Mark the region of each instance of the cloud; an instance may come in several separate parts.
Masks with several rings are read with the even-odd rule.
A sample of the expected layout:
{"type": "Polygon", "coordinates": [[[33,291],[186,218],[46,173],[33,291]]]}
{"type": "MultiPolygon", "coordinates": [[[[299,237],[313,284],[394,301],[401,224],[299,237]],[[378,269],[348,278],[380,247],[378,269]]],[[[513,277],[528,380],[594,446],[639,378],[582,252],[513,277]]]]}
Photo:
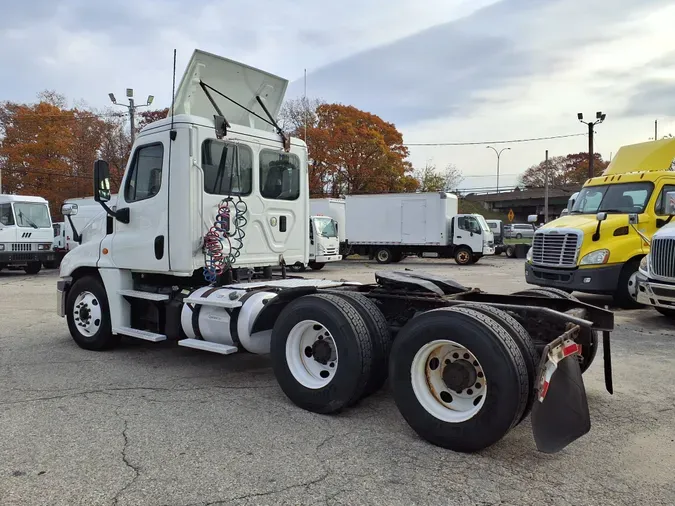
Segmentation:
{"type": "Polygon", "coordinates": [[[652,115],[656,117],[666,115],[671,116],[675,116],[675,100],[673,94],[673,90],[675,86],[675,82],[671,80],[654,80],[641,83],[639,87],[635,89],[628,102],[623,114],[629,116],[637,116],[652,115]]]}

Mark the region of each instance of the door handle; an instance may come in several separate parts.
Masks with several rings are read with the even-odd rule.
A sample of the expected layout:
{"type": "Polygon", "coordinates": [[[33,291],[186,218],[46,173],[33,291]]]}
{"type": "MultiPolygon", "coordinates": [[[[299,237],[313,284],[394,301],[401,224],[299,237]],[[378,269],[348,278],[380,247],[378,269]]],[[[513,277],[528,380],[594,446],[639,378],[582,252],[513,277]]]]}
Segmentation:
{"type": "Polygon", "coordinates": [[[279,221],[279,228],[280,232],[286,232],[287,228],[287,217],[285,216],[280,216],[279,221]]]}

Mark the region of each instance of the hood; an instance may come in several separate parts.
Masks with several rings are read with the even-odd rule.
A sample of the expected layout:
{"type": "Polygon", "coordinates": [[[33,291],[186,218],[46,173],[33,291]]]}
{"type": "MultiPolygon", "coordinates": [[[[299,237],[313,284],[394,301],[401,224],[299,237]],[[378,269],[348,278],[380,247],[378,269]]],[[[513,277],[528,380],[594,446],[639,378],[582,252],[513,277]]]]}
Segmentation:
{"type": "MultiPolygon", "coordinates": [[[[189,114],[211,119],[217,113],[201,86],[201,81],[264,118],[268,117],[256,99],[259,96],[272,116],[276,119],[281,107],[288,83],[285,79],[237,62],[199,50],[195,50],[178,87],[175,98],[175,114],[189,114]]],[[[230,124],[236,124],[262,130],[273,131],[273,127],[209,88],[209,93],[230,124]]]]}
{"type": "Polygon", "coordinates": [[[660,229],[654,234],[653,238],[668,238],[675,239],[675,222],[671,222],[660,229]]]}
{"type": "MultiPolygon", "coordinates": [[[[569,228],[580,229],[586,236],[595,232],[598,222],[595,214],[576,214],[574,215],[567,215],[546,224],[540,229],[569,228]]],[[[608,214],[607,219],[601,223],[601,233],[605,230],[613,230],[620,227],[628,226],[628,214],[608,214]]]]}

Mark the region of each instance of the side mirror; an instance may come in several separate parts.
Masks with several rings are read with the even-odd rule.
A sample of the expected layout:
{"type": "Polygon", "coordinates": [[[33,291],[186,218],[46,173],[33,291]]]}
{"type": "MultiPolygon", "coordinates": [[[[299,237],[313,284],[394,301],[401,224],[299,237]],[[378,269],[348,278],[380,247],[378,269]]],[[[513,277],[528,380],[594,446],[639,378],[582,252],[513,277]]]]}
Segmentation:
{"type": "Polygon", "coordinates": [[[596,216],[596,219],[600,222],[604,221],[606,220],[608,215],[607,212],[598,212],[596,216]]]}
{"type": "Polygon", "coordinates": [[[528,215],[527,221],[529,222],[527,223],[536,223],[538,218],[538,215],[534,214],[536,215],[528,215]]]}
{"type": "Polygon", "coordinates": [[[99,203],[110,201],[111,196],[110,187],[110,174],[108,161],[102,160],[97,160],[94,164],[94,200],[99,203]]]}
{"type": "Polygon", "coordinates": [[[67,203],[62,205],[61,212],[64,216],[73,216],[77,215],[78,211],[78,205],[76,204],[71,204],[67,203]]]}
{"type": "Polygon", "coordinates": [[[675,215],[675,191],[671,192],[667,192],[664,197],[665,198],[664,207],[666,215],[675,215]]]}

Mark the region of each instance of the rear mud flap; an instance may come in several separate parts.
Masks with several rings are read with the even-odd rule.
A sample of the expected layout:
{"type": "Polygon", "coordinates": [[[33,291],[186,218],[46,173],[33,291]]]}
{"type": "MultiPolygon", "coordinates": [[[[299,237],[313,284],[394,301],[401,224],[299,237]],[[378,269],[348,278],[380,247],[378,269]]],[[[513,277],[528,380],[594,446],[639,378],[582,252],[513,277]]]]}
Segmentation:
{"type": "Polygon", "coordinates": [[[591,423],[586,393],[578,359],[573,355],[565,358],[558,363],[557,367],[550,380],[543,402],[536,400],[532,410],[531,419],[534,438],[539,451],[546,453],[556,453],[577,439],[590,431],[591,423]]]}

